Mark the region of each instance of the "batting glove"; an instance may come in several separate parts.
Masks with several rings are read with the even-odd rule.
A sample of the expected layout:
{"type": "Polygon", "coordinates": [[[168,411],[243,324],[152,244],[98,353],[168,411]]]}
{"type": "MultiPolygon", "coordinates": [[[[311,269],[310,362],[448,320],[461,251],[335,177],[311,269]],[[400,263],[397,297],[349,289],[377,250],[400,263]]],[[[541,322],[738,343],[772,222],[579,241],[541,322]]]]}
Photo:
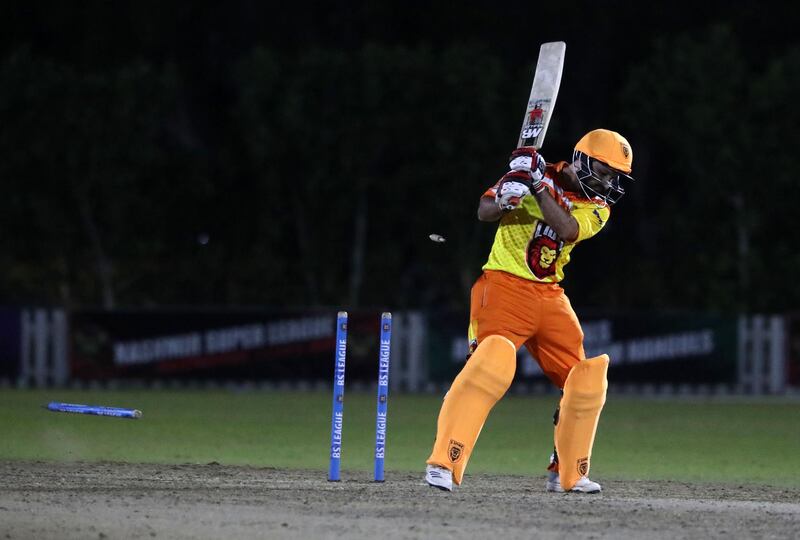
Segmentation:
{"type": "Polygon", "coordinates": [[[544,158],[532,147],[521,147],[513,151],[509,159],[509,166],[512,171],[523,171],[529,174],[531,181],[531,185],[530,189],[537,194],[546,189],[546,185],[542,181],[544,177],[546,166],[544,158]]]}
{"type": "Polygon", "coordinates": [[[508,212],[514,210],[520,205],[523,198],[530,193],[532,183],[530,174],[524,171],[512,171],[505,174],[498,184],[496,192],[495,200],[498,205],[503,211],[508,212]]]}

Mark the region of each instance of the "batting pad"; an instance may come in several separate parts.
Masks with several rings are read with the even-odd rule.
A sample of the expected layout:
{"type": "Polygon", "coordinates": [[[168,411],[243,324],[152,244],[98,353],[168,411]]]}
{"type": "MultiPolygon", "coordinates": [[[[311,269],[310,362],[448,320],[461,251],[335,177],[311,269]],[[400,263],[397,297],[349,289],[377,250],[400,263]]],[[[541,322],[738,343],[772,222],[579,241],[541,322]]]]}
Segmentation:
{"type": "Polygon", "coordinates": [[[555,443],[559,464],[559,474],[561,485],[565,491],[569,491],[582,476],[588,475],[592,449],[600,414],[606,398],[609,357],[605,354],[578,363],[567,376],[560,405],[559,419],[555,429],[555,443]]]}
{"type": "Polygon", "coordinates": [[[479,345],[453,383],[443,402],[438,419],[436,440],[427,464],[444,467],[452,471],[454,483],[460,484],[469,458],[485,421],[491,409],[505,393],[513,380],[516,366],[516,347],[509,339],[495,334],[484,339],[479,345]]]}

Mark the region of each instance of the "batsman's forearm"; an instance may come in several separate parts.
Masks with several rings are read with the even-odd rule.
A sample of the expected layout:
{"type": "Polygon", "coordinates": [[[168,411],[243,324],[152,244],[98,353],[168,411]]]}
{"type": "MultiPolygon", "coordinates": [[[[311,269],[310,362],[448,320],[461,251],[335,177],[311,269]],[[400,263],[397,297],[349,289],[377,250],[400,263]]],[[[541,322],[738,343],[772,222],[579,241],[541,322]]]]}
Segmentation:
{"type": "Polygon", "coordinates": [[[561,239],[567,242],[571,242],[577,239],[579,230],[577,221],[564,209],[557,203],[546,189],[541,192],[533,193],[540,207],[545,221],[556,233],[561,239]]]}
{"type": "Polygon", "coordinates": [[[493,197],[487,197],[489,196],[480,198],[480,201],[478,211],[478,220],[486,222],[493,222],[499,220],[503,212],[495,201],[493,197]]]}

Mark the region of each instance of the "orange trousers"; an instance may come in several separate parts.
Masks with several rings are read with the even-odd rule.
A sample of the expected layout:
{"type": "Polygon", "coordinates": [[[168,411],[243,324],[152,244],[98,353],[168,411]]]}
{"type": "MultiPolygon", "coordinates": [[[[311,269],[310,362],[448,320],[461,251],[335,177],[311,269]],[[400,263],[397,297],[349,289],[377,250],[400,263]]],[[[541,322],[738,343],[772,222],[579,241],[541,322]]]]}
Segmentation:
{"type": "Polygon", "coordinates": [[[539,283],[517,277],[504,272],[486,270],[472,286],[471,299],[469,336],[471,352],[486,336],[499,335],[507,338],[518,348],[524,344],[545,374],[559,389],[563,389],[566,378],[571,369],[584,358],[583,335],[578,319],[568,299],[560,285],[539,283]]]}

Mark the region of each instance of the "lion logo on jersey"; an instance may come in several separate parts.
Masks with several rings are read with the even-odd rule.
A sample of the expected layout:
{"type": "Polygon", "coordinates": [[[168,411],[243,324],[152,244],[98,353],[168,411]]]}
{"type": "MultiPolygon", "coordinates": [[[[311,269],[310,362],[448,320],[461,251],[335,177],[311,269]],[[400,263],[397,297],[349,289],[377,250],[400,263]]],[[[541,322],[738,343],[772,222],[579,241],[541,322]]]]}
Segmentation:
{"type": "Polygon", "coordinates": [[[563,247],[563,243],[552,229],[546,223],[539,221],[536,226],[532,237],[527,248],[527,263],[530,270],[537,278],[542,279],[546,278],[555,274],[557,265],[556,261],[563,247]]]}
{"type": "Polygon", "coordinates": [[[539,265],[543,268],[549,268],[556,259],[557,253],[555,250],[551,249],[544,244],[541,248],[540,254],[539,265]]]}

